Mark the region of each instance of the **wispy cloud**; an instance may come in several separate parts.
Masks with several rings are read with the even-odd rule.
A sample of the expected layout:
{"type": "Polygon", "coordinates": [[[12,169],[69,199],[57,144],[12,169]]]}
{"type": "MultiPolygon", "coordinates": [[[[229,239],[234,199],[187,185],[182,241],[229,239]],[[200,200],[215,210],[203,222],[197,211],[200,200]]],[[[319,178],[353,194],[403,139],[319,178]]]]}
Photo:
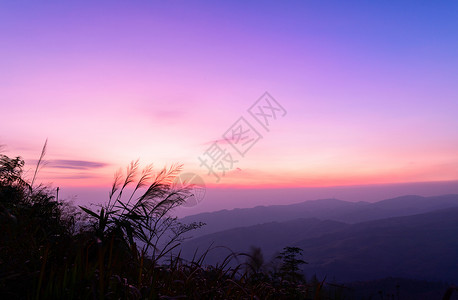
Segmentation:
{"type": "Polygon", "coordinates": [[[161,122],[177,122],[186,119],[187,115],[187,114],[186,110],[182,109],[166,108],[168,109],[155,109],[152,113],[153,120],[161,122]]]}
{"type": "Polygon", "coordinates": [[[97,176],[89,174],[76,174],[74,175],[68,175],[60,176],[56,176],[56,179],[86,179],[95,178],[99,178],[99,176],[97,176]]]}
{"type": "Polygon", "coordinates": [[[48,166],[55,168],[73,169],[82,170],[86,170],[100,168],[107,166],[108,166],[108,164],[100,162],[85,161],[77,160],[52,160],[48,162],[48,166]]]}
{"type": "Polygon", "coordinates": [[[170,109],[168,110],[164,110],[156,111],[154,114],[155,117],[159,119],[170,119],[174,120],[182,118],[185,114],[183,110],[174,109],[170,109]]]}
{"type": "MultiPolygon", "coordinates": [[[[101,162],[86,161],[80,160],[47,160],[46,159],[45,164],[47,168],[69,169],[76,170],[88,170],[100,168],[104,167],[109,165],[109,164],[101,162]]],[[[36,163],[37,162],[32,160],[28,162],[35,165],[36,163]]]]}

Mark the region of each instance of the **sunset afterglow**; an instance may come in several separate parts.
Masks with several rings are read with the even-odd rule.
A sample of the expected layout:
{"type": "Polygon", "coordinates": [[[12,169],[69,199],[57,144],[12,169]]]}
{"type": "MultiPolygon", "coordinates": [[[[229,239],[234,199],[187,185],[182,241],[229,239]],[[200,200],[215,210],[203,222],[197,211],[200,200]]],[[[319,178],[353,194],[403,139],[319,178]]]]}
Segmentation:
{"type": "Polygon", "coordinates": [[[139,158],[142,164],[154,163],[157,168],[181,162],[186,170],[200,174],[210,187],[312,187],[458,180],[458,89],[456,84],[458,77],[457,4],[430,3],[422,5],[411,2],[396,6],[390,3],[356,3],[331,2],[312,4],[308,2],[240,4],[230,2],[217,6],[211,2],[158,2],[142,1],[138,3],[108,1],[61,3],[46,1],[26,5],[11,1],[0,4],[1,45],[0,50],[0,99],[2,115],[0,119],[0,142],[9,156],[22,155],[32,171],[44,143],[48,138],[47,165],[39,171],[41,181],[65,187],[109,186],[116,170],[139,158]],[[222,143],[238,162],[217,181],[197,159],[242,116],[263,136],[242,158],[227,144],[222,143]],[[260,127],[247,111],[267,90],[288,113],[273,122],[269,132],[260,127]]]}

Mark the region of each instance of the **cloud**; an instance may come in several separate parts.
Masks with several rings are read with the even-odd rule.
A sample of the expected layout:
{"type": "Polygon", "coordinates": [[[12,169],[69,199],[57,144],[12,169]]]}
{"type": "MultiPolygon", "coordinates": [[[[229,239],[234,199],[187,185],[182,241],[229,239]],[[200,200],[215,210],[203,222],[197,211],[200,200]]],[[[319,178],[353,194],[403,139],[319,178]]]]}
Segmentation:
{"type": "Polygon", "coordinates": [[[89,174],[78,174],[74,175],[69,175],[59,176],[55,176],[56,179],[88,179],[99,178],[99,176],[97,176],[89,174]]]}
{"type": "Polygon", "coordinates": [[[47,167],[63,169],[82,170],[87,170],[100,168],[110,165],[102,162],[83,161],[81,160],[47,160],[46,163],[47,167]]]}
{"type": "Polygon", "coordinates": [[[153,113],[153,115],[154,119],[164,121],[175,121],[183,119],[186,115],[185,111],[181,109],[168,109],[166,110],[158,110],[153,113]]]}

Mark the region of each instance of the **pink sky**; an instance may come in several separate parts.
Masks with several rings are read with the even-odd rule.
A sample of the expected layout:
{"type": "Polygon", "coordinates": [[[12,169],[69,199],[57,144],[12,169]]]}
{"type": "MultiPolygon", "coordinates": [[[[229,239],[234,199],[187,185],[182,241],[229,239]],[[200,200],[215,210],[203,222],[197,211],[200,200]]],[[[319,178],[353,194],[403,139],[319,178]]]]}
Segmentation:
{"type": "Polygon", "coordinates": [[[47,167],[41,170],[40,180],[64,187],[109,186],[117,169],[138,158],[145,164],[154,163],[158,168],[178,162],[185,164],[185,170],[200,174],[210,187],[312,187],[458,180],[458,50],[457,2],[431,3],[423,5],[403,4],[334,2],[329,4],[244,2],[217,5],[210,2],[179,3],[142,1],[133,3],[91,2],[45,3],[9,2],[0,4],[0,102],[1,106],[0,143],[6,145],[5,155],[25,157],[31,170],[44,142],[48,138],[47,167]],[[239,162],[217,183],[197,159],[243,115],[264,137],[241,158],[227,143],[223,144],[239,162]],[[286,116],[276,119],[267,133],[246,111],[266,90],[287,110],[286,116]]]}

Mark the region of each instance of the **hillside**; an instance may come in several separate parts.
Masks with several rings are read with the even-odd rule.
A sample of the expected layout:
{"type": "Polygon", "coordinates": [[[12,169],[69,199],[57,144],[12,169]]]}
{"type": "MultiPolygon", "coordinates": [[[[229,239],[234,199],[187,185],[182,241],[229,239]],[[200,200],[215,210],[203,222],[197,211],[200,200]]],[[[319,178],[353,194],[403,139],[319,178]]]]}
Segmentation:
{"type": "MultiPolygon", "coordinates": [[[[320,276],[331,276],[341,281],[367,280],[392,276],[432,280],[455,280],[458,276],[458,207],[420,214],[349,224],[330,220],[308,219],[299,219],[283,222],[273,222],[227,230],[193,239],[183,244],[183,257],[191,257],[196,248],[204,251],[210,246],[225,246],[236,252],[246,252],[253,246],[261,247],[267,260],[284,247],[290,245],[298,246],[304,250],[304,259],[309,262],[305,269],[307,273],[316,273],[320,276]]],[[[214,263],[221,260],[230,252],[225,248],[216,248],[207,255],[207,263],[214,263]]]]}
{"type": "Polygon", "coordinates": [[[354,223],[393,217],[412,215],[442,209],[453,207],[458,207],[458,196],[457,194],[439,196],[425,197],[410,195],[385,200],[374,203],[362,202],[350,202],[334,199],[324,199],[300,202],[296,204],[286,205],[260,206],[252,208],[224,210],[208,213],[202,213],[185,217],[180,220],[184,223],[201,222],[207,223],[207,225],[191,233],[193,238],[237,227],[243,227],[271,222],[282,222],[302,218],[315,218],[325,220],[330,220],[339,221],[347,223],[354,223]]]}

